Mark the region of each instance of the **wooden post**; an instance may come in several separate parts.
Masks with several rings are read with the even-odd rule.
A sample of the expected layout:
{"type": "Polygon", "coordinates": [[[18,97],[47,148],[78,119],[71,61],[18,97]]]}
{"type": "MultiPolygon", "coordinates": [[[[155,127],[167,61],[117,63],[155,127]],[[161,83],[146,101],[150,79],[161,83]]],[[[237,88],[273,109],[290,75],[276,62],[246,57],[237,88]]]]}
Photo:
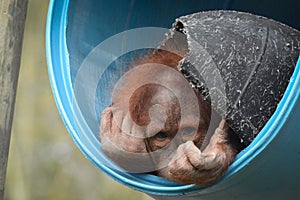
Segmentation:
{"type": "Polygon", "coordinates": [[[27,9],[28,0],[0,0],[0,200],[2,200],[4,196],[4,189],[8,156],[12,123],[18,78],[20,63],[22,45],[25,21],[27,9]]]}

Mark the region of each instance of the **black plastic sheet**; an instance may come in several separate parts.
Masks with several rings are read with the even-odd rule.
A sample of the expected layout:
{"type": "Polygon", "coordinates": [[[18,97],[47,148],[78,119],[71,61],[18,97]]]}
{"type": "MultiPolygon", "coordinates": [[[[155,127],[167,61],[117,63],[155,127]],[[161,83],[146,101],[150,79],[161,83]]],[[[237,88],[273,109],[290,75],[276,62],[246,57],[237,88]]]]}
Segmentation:
{"type": "Polygon", "coordinates": [[[210,102],[214,110],[224,118],[225,118],[229,125],[239,136],[243,144],[248,145],[263,127],[270,118],[276,109],[277,105],[281,99],[296,65],[300,50],[300,32],[288,26],[269,19],[251,14],[233,11],[211,11],[192,14],[178,18],[174,24],[171,32],[165,42],[180,40],[182,45],[183,32],[186,42],[187,54],[178,67],[192,85],[202,96],[205,100],[210,102]]]}

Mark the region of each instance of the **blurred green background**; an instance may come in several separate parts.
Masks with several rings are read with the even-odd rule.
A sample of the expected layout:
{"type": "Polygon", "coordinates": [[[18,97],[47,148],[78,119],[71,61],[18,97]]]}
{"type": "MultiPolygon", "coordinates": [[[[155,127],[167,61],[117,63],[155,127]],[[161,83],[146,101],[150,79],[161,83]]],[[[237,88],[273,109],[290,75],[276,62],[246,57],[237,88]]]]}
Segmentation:
{"type": "Polygon", "coordinates": [[[67,131],[58,113],[51,91],[47,70],[45,51],[45,26],[49,0],[29,0],[23,47],[21,64],[18,87],[11,142],[5,192],[5,200],[12,200],[96,200],[133,199],[149,200],[151,198],[141,193],[128,188],[110,179],[88,161],[75,145],[67,131]]]}

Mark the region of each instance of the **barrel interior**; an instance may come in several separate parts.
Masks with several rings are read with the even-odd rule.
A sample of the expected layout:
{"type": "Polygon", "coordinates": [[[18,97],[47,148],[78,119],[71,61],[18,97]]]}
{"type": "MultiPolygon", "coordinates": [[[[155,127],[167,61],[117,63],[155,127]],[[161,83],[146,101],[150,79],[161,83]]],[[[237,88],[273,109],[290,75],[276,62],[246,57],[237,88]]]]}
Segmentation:
{"type": "MultiPolygon", "coordinates": [[[[114,0],[110,1],[98,0],[65,0],[52,5],[52,22],[48,22],[51,26],[48,30],[52,40],[48,48],[55,49],[55,43],[60,44],[58,53],[47,54],[52,57],[50,75],[53,76],[52,84],[57,84],[54,88],[55,97],[60,104],[59,109],[73,139],[89,160],[107,174],[116,180],[135,189],[154,194],[174,195],[203,190],[193,185],[180,185],[155,176],[144,174],[131,174],[120,169],[108,160],[101,151],[101,144],[98,137],[99,127],[99,116],[103,109],[110,104],[109,93],[112,80],[116,80],[123,69],[118,68],[118,58],[111,63],[109,69],[104,74],[102,79],[97,81],[96,91],[91,91],[96,98],[83,111],[76,99],[89,97],[78,97],[76,91],[82,82],[77,82],[80,69],[85,60],[97,46],[109,38],[124,31],[144,27],[159,27],[166,30],[170,28],[175,19],[180,16],[206,10],[235,10],[248,12],[277,20],[297,29],[300,29],[299,13],[300,1],[290,0],[283,1],[279,0],[270,1],[266,0],[213,0],[209,1],[201,0],[167,0],[163,1],[157,0],[150,1],[146,0],[135,1],[129,0],[114,0]],[[61,34],[55,35],[55,30],[61,34]],[[56,12],[62,13],[55,16],[56,12]]],[[[238,155],[236,161],[230,168],[224,179],[228,179],[255,157],[249,156],[249,152],[260,152],[265,147],[256,144],[265,135],[260,135],[251,145],[238,155]]],[[[121,57],[125,60],[133,54],[129,52],[121,57]]],[[[125,46],[134,41],[128,40],[125,46]]],[[[90,77],[81,77],[81,79],[90,79],[90,77]]],[[[101,63],[97,66],[101,69],[101,63]]],[[[104,51],[103,56],[106,56],[104,51]]]]}

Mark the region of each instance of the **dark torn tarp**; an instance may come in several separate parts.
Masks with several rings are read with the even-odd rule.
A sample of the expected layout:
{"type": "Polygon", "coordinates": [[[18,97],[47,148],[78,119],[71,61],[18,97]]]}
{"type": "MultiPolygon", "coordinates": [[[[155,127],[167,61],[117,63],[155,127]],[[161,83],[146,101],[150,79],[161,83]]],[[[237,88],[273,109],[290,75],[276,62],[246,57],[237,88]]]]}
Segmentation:
{"type": "Polygon", "coordinates": [[[266,18],[247,13],[232,11],[208,11],[189,15],[178,18],[174,24],[172,30],[164,44],[172,43],[178,46],[183,44],[183,49],[187,48],[187,53],[184,59],[179,63],[179,69],[205,100],[210,102],[214,110],[227,120],[230,127],[239,135],[241,142],[247,145],[250,143],[267,122],[276,109],[277,105],[281,99],[296,65],[300,50],[300,32],[288,26],[266,18]],[[185,45],[181,42],[185,39],[185,45]]]}

